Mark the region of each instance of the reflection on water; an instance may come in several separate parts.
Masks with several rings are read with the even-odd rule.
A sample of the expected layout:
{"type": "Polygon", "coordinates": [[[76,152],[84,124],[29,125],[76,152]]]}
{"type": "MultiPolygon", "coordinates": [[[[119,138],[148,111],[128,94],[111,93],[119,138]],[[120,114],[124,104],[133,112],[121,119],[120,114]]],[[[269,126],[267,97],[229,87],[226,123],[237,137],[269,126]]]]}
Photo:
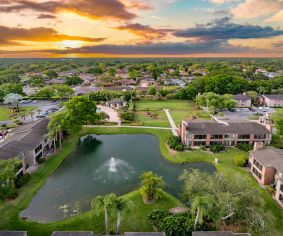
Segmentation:
{"type": "Polygon", "coordinates": [[[212,173],[216,170],[213,165],[203,162],[180,165],[174,165],[169,163],[162,157],[160,153],[158,140],[153,135],[142,135],[89,135],[81,138],[79,143],[73,153],[67,158],[63,162],[57,169],[48,179],[44,185],[32,200],[28,208],[21,212],[21,217],[25,217],[29,220],[45,222],[50,222],[74,216],[90,209],[90,202],[93,197],[113,192],[119,195],[126,193],[138,187],[139,183],[139,177],[142,172],[150,170],[155,172],[163,177],[166,183],[166,191],[177,197],[181,190],[181,188],[178,178],[184,169],[190,169],[195,168],[212,173]]]}

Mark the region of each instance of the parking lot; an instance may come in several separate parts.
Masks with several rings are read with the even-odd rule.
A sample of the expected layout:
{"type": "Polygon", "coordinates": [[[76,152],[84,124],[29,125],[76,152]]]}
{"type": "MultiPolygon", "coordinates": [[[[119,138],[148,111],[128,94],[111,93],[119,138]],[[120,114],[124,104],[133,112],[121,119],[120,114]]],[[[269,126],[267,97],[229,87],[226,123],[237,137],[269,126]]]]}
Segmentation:
{"type": "Polygon", "coordinates": [[[255,117],[262,116],[267,114],[271,115],[270,114],[274,112],[274,109],[266,107],[252,107],[252,109],[251,110],[247,108],[237,108],[233,111],[231,111],[227,110],[223,112],[224,114],[224,116],[220,118],[226,120],[233,120],[237,121],[242,120],[254,120],[257,118],[255,117]]]}

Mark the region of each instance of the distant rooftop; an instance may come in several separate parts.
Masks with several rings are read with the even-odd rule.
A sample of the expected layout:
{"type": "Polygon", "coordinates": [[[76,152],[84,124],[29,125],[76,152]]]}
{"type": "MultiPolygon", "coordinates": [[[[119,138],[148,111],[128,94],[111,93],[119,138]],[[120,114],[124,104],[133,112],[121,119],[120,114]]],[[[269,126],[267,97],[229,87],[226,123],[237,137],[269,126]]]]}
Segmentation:
{"type": "Polygon", "coordinates": [[[25,231],[0,231],[0,236],[27,236],[27,232],[25,231]]]}
{"type": "Polygon", "coordinates": [[[244,94],[236,94],[238,95],[234,95],[235,99],[237,100],[244,101],[251,100],[251,99],[248,95],[244,94]]]}
{"type": "Polygon", "coordinates": [[[283,94],[266,94],[262,95],[262,96],[272,100],[283,100],[283,94]]]}

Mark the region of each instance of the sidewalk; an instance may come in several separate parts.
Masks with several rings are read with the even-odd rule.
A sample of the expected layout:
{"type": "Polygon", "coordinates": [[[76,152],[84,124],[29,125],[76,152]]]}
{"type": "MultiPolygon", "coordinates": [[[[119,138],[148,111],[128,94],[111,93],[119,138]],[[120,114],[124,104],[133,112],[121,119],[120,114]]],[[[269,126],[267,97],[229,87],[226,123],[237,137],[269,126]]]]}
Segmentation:
{"type": "Polygon", "coordinates": [[[163,109],[166,114],[167,117],[171,126],[172,132],[174,136],[178,136],[178,129],[169,111],[169,109],[163,109]]]}

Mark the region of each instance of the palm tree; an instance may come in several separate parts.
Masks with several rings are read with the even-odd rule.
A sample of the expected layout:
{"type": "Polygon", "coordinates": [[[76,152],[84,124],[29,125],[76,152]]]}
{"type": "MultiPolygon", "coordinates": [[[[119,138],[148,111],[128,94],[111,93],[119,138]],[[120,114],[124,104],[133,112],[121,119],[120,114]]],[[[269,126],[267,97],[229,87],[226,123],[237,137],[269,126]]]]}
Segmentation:
{"type": "Polygon", "coordinates": [[[115,209],[117,212],[117,217],[116,230],[116,234],[119,235],[120,233],[120,227],[122,219],[122,214],[127,211],[131,209],[132,203],[133,202],[127,199],[122,197],[118,197],[114,202],[115,209]]]}
{"type": "Polygon", "coordinates": [[[108,216],[110,208],[112,211],[113,209],[115,200],[117,199],[116,195],[113,193],[103,196],[98,196],[92,200],[91,204],[92,212],[93,214],[98,216],[99,215],[103,212],[104,212],[105,224],[105,232],[107,236],[109,231],[109,227],[108,216]]]}
{"type": "Polygon", "coordinates": [[[194,211],[196,215],[194,225],[194,231],[196,230],[197,224],[202,224],[203,222],[204,217],[207,216],[212,209],[213,207],[212,199],[208,196],[199,196],[194,198],[191,204],[191,210],[193,213],[194,211]]]}

